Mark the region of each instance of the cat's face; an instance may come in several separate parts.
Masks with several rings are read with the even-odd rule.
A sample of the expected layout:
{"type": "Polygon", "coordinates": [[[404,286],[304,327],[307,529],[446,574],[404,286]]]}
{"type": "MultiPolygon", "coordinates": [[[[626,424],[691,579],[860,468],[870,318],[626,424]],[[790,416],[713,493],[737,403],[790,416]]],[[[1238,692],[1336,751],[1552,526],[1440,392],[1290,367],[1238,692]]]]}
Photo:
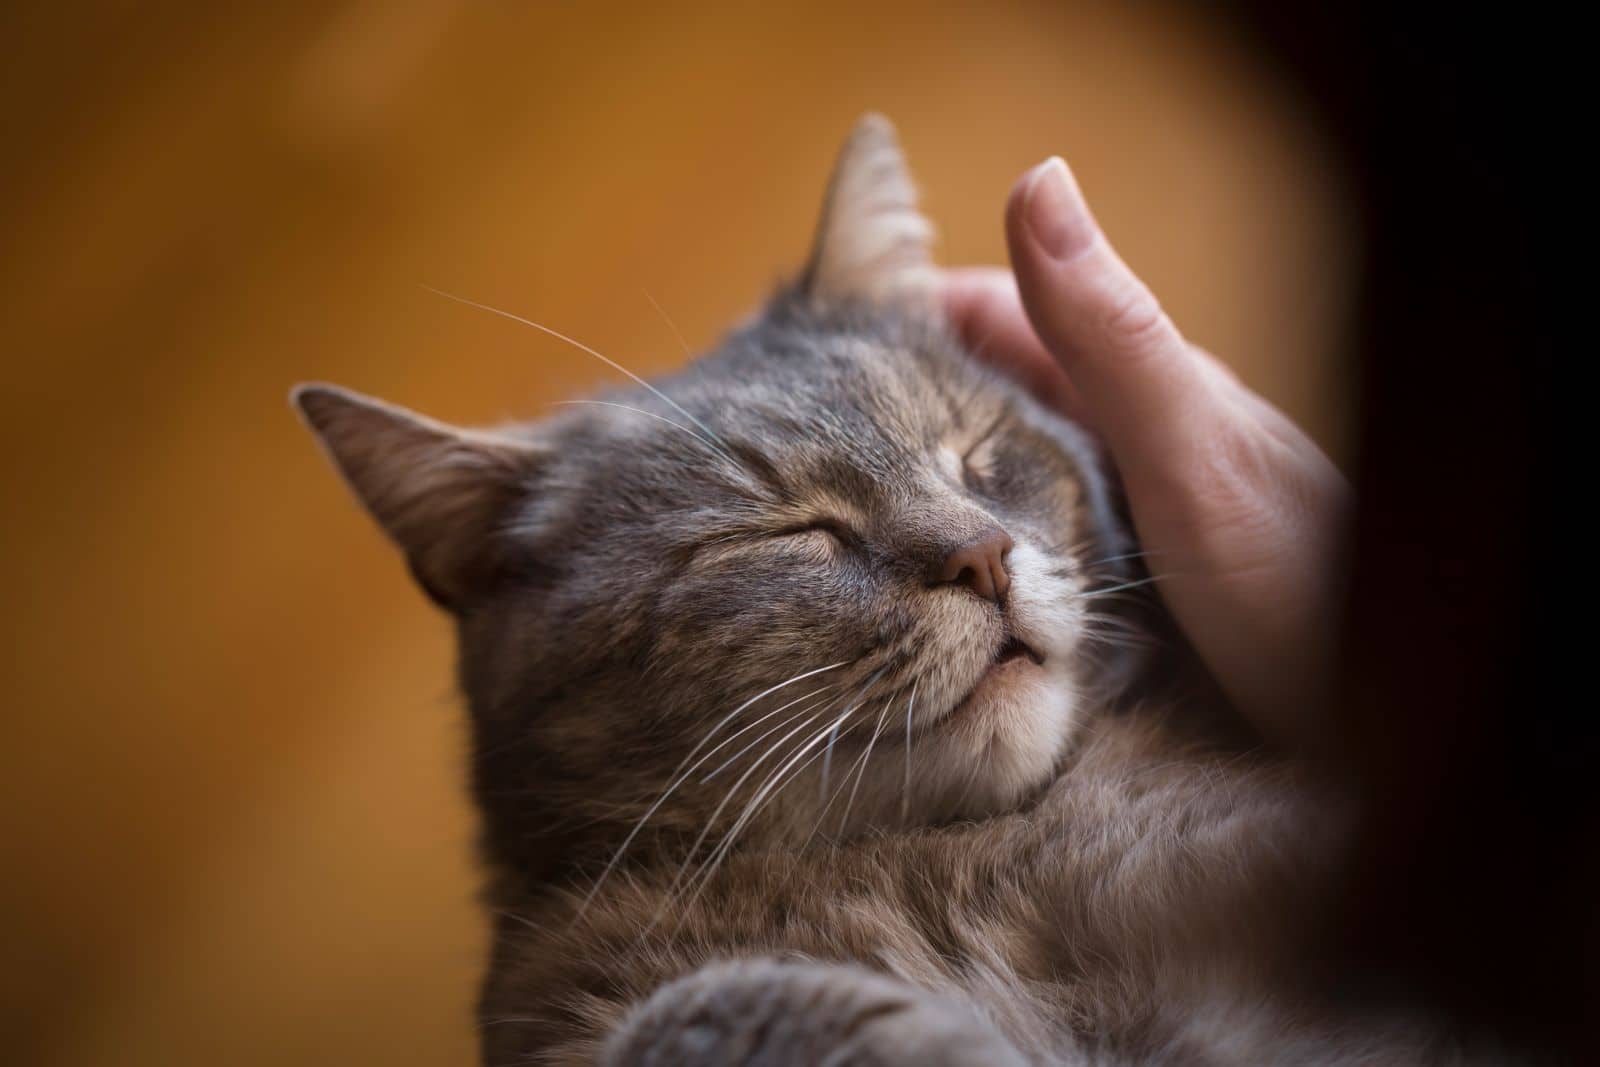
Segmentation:
{"type": "Polygon", "coordinates": [[[1051,778],[1102,663],[1092,588],[1121,578],[1126,546],[1085,436],[971,361],[920,299],[923,231],[902,172],[885,127],[866,124],[847,149],[807,277],[711,355],[668,381],[607,396],[539,424],[467,434],[331,390],[303,391],[300,404],[370,508],[404,547],[421,582],[460,618],[463,683],[474,709],[476,787],[488,818],[491,853],[513,864],[528,840],[615,839],[643,820],[645,841],[716,844],[731,834],[781,842],[982,815],[1015,806],[1051,778]],[[861,167],[871,172],[869,215],[852,217],[848,195],[861,167]]]}

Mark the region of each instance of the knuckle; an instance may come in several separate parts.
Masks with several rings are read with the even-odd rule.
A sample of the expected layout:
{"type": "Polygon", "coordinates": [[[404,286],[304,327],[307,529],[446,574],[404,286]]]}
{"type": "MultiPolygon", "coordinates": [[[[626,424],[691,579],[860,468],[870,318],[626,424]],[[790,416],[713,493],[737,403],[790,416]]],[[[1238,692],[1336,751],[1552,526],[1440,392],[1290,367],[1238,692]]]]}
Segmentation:
{"type": "Polygon", "coordinates": [[[1137,351],[1148,349],[1165,340],[1170,334],[1172,327],[1167,315],[1157,299],[1145,285],[1136,283],[1110,301],[1103,320],[1105,332],[1110,341],[1122,349],[1137,351]]]}
{"type": "Polygon", "coordinates": [[[1158,483],[1150,488],[1160,491],[1165,510],[1184,527],[1214,533],[1225,530],[1232,537],[1242,529],[1253,529],[1265,520],[1272,476],[1260,449],[1260,443],[1234,427],[1203,420],[1197,425],[1189,425],[1179,441],[1174,441],[1158,483]]]}
{"type": "Polygon", "coordinates": [[[1207,454],[1199,478],[1205,523],[1212,536],[1225,540],[1233,552],[1260,556],[1272,546],[1292,553],[1309,541],[1318,522],[1329,517],[1317,501],[1309,500],[1298,463],[1275,439],[1263,432],[1222,433],[1207,454]]]}

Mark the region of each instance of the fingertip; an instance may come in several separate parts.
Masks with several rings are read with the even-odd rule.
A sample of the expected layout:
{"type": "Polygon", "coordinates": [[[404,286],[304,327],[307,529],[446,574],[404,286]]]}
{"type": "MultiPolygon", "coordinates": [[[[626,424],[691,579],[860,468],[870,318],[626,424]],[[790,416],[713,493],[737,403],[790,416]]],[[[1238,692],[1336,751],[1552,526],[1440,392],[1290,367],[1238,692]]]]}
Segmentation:
{"type": "Polygon", "coordinates": [[[1102,364],[1145,355],[1166,355],[1184,346],[1180,336],[1150,291],[1110,247],[1094,219],[1071,172],[1059,157],[1052,157],[1026,173],[1014,189],[1007,209],[1007,237],[1022,307],[1041,338],[1057,358],[1076,374],[1079,364],[1102,364]]]}
{"type": "Polygon", "coordinates": [[[1100,230],[1065,164],[1054,156],[1025,174],[1013,190],[1007,206],[1006,233],[1021,304],[1031,328],[1057,366],[1065,372],[1081,404],[1090,405],[1114,450],[1125,458],[1193,424],[1190,412],[1195,370],[1183,339],[1148,289],[1116,254],[1100,230]]]}
{"type": "Polygon", "coordinates": [[[1051,261],[1067,262],[1085,253],[1095,244],[1098,229],[1074,175],[1061,156],[1052,156],[1024,174],[1013,187],[1007,206],[1007,229],[1015,262],[1019,240],[1028,252],[1036,253],[1051,261]]]}

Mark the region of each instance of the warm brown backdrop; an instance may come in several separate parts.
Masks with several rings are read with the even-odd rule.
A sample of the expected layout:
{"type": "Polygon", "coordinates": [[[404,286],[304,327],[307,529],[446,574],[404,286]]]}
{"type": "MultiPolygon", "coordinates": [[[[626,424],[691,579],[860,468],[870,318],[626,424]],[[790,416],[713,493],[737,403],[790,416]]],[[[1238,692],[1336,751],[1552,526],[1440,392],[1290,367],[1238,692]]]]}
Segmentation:
{"type": "Polygon", "coordinates": [[[694,346],[706,344],[800,259],[832,150],[859,111],[880,109],[899,123],[950,262],[999,260],[1002,196],[1022,168],[1055,151],[1072,160],[1109,231],[1187,329],[1339,450],[1344,385],[1335,358],[1347,291],[1340,187],[1329,158],[1261,59],[1188,9],[1111,3],[670,7],[371,2],[307,8],[101,4],[15,9],[3,17],[0,315],[4,339],[4,731],[0,743],[0,1056],[26,1064],[450,1064],[471,1058],[470,1002],[481,953],[447,625],[409,588],[401,566],[350,503],[283,402],[296,379],[328,378],[457,420],[498,420],[611,379],[610,371],[534,332],[429,295],[422,282],[512,309],[571,333],[644,373],[683,359],[652,297],[694,346]]]}

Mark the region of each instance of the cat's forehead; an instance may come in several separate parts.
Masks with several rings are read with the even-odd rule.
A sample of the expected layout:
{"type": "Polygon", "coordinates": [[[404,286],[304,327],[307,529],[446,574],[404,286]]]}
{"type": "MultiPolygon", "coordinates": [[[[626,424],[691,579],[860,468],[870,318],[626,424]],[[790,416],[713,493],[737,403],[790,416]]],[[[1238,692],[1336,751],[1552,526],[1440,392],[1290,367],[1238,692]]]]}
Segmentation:
{"type": "Polygon", "coordinates": [[[978,367],[949,334],[921,323],[905,324],[878,311],[869,318],[820,317],[781,311],[730,337],[721,347],[675,375],[644,387],[607,395],[568,424],[562,466],[572,475],[554,480],[631,503],[626,512],[635,519],[782,500],[843,516],[898,513],[937,492],[937,484],[961,479],[962,458],[1015,398],[1015,392],[978,367]]]}
{"type": "Polygon", "coordinates": [[[799,445],[836,445],[850,442],[921,451],[947,430],[959,427],[985,399],[985,383],[943,337],[838,331],[794,340],[781,334],[770,340],[759,336],[705,362],[689,380],[691,401],[704,405],[710,416],[735,431],[745,430],[799,445]]]}
{"type": "Polygon", "coordinates": [[[977,421],[988,418],[1004,397],[978,374],[968,373],[946,352],[904,338],[835,334],[812,340],[804,350],[742,350],[714,371],[712,388],[688,390],[685,403],[717,433],[782,465],[793,476],[808,476],[846,488],[859,481],[858,493],[869,496],[866,486],[890,487],[953,450],[961,450],[977,421]]]}

